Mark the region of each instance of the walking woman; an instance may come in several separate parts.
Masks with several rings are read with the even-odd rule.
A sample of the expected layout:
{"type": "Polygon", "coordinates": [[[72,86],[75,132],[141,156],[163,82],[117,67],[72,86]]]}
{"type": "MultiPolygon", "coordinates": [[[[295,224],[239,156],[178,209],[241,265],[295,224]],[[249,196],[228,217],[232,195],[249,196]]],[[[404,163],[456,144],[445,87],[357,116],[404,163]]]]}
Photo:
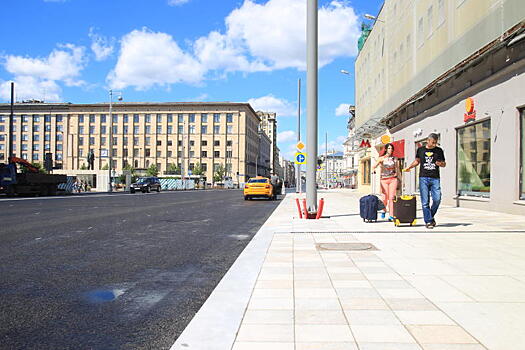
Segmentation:
{"type": "Polygon", "coordinates": [[[374,173],[377,166],[381,165],[381,177],[380,181],[381,185],[381,190],[383,197],[385,208],[380,217],[384,219],[386,215],[386,211],[388,210],[389,216],[389,221],[393,221],[393,202],[398,185],[398,172],[399,166],[398,159],[393,156],[394,146],[390,143],[385,145],[383,153],[378,160],[374,167],[374,173]]]}

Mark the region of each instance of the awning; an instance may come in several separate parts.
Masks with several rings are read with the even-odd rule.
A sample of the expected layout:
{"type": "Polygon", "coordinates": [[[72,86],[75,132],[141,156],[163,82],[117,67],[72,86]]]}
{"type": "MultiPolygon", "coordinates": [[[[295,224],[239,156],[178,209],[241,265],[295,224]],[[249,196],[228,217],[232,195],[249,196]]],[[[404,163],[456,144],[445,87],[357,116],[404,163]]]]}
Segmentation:
{"type": "Polygon", "coordinates": [[[371,118],[358,128],[356,130],[354,135],[349,138],[350,139],[357,140],[367,138],[375,138],[381,134],[387,129],[386,125],[382,123],[380,116],[375,118],[371,118]]]}

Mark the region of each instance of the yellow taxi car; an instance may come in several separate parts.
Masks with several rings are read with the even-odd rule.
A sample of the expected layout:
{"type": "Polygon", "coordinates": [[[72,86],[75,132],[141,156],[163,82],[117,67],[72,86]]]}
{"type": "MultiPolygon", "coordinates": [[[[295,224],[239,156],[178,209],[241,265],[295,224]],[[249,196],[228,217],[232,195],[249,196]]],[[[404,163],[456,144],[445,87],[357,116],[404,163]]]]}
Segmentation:
{"type": "Polygon", "coordinates": [[[244,188],[244,199],[247,200],[253,197],[265,197],[269,199],[275,199],[274,191],[273,187],[270,182],[270,179],[265,177],[257,176],[249,179],[244,188]]]}

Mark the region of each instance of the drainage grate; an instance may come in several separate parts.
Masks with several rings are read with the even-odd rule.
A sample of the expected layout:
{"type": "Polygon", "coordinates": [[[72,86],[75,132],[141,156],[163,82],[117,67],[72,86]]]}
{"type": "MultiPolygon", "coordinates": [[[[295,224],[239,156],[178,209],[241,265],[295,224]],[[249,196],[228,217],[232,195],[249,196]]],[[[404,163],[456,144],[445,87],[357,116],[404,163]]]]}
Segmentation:
{"type": "Polygon", "coordinates": [[[317,243],[316,246],[317,250],[322,251],[379,251],[373,244],[369,243],[317,243]]]}

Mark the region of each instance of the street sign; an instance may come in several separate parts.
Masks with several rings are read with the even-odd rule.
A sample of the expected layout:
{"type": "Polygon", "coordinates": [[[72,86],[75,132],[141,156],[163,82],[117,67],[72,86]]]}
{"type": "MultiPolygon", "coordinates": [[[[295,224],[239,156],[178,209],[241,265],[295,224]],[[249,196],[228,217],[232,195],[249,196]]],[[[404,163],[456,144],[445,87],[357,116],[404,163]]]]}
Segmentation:
{"type": "Polygon", "coordinates": [[[188,170],[188,175],[192,175],[192,170],[188,170]]]}
{"type": "Polygon", "coordinates": [[[300,152],[296,153],[294,158],[295,160],[295,164],[306,164],[306,153],[303,153],[300,152]]]}
{"type": "Polygon", "coordinates": [[[297,149],[300,153],[304,148],[305,146],[303,142],[301,141],[299,141],[296,146],[297,149]]]}

